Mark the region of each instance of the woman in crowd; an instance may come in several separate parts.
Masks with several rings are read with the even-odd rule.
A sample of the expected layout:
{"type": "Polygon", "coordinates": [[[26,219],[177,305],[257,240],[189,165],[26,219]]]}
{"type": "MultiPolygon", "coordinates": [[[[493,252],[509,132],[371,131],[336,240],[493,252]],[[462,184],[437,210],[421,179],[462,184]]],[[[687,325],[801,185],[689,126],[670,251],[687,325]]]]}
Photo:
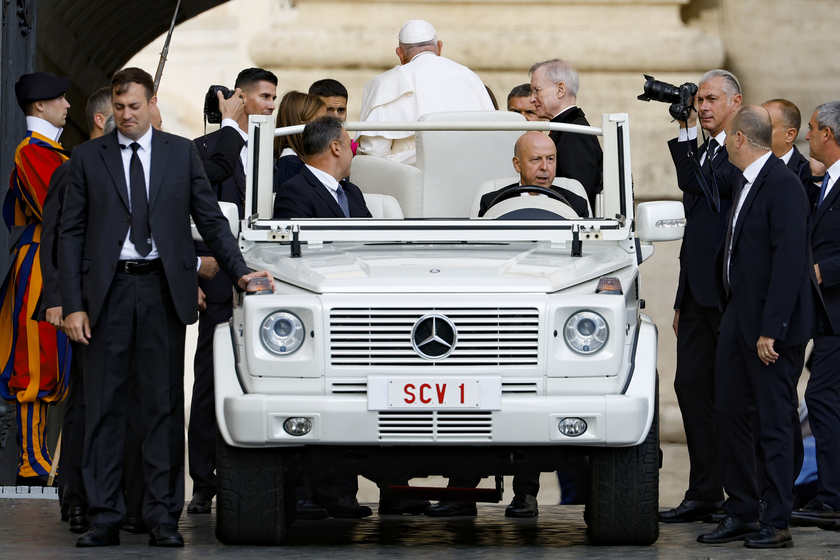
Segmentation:
{"type": "MultiPolygon", "coordinates": [[[[317,96],[294,91],[290,91],[284,95],[280,103],[276,123],[276,127],[283,127],[304,124],[327,114],[326,104],[317,96]]],[[[301,158],[302,146],[301,134],[282,136],[275,139],[275,156],[277,163],[277,168],[275,174],[274,189],[275,193],[281,185],[300,171],[304,164],[301,158]]]]}

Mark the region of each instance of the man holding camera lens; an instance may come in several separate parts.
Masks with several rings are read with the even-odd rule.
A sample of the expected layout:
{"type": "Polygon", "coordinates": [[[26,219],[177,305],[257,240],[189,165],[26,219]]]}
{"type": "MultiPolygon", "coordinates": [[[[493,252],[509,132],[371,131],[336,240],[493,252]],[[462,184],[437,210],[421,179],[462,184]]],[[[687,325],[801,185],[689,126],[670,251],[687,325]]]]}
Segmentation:
{"type": "Polygon", "coordinates": [[[695,100],[695,111],[689,111],[688,121],[680,121],[679,136],[668,143],[676,169],[680,189],[684,191],[686,226],[680,253],[680,272],[673,326],[677,339],[677,365],[674,385],[683,420],[690,462],[689,486],[681,505],[660,513],[660,522],[675,523],[708,520],[710,515],[720,511],[723,494],[714,401],[714,357],[717,347],[717,335],[722,315],[720,308],[721,304],[714,267],[710,266],[726,234],[727,215],[731,206],[730,195],[720,176],[739,171],[729,161],[725,145],[726,126],[740,107],[742,98],[740,84],[733,74],[724,70],[711,70],[702,77],[695,100]],[[698,150],[696,122],[698,117],[702,128],[710,136],[698,150]],[[723,188],[725,200],[721,200],[719,188],[723,188]]]}
{"type": "MultiPolygon", "coordinates": [[[[199,334],[194,361],[194,382],[188,434],[189,448],[189,469],[193,484],[193,497],[186,510],[191,514],[209,513],[215,492],[215,452],[216,424],[214,402],[213,335],[216,324],[229,320],[232,313],[232,282],[224,275],[218,275],[211,280],[199,279],[199,286],[205,294],[206,309],[199,314],[199,334]]],[[[222,124],[220,130],[195,139],[206,173],[218,200],[238,204],[240,219],[244,213],[247,127],[249,115],[271,115],[275,108],[277,78],[272,72],[259,68],[248,68],[239,73],[231,96],[226,100],[221,92],[217,92],[222,124]]],[[[197,253],[202,256],[211,255],[204,243],[196,243],[197,253]]]]}

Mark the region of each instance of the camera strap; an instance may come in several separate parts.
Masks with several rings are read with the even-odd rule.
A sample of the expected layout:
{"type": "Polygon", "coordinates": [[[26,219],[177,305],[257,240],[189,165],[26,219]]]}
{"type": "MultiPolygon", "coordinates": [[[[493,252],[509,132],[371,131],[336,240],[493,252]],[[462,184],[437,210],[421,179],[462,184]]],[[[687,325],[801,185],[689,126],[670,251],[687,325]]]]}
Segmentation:
{"type": "MultiPolygon", "coordinates": [[[[720,195],[715,174],[715,170],[712,159],[715,154],[709,153],[712,151],[707,149],[706,155],[708,166],[708,175],[711,179],[711,186],[706,180],[706,174],[697,157],[695,158],[689,143],[689,160],[694,170],[695,175],[708,204],[711,210],[716,213],[720,212],[720,195]]],[[[710,141],[705,137],[705,132],[701,128],[704,144],[708,146],[710,141]]]]}

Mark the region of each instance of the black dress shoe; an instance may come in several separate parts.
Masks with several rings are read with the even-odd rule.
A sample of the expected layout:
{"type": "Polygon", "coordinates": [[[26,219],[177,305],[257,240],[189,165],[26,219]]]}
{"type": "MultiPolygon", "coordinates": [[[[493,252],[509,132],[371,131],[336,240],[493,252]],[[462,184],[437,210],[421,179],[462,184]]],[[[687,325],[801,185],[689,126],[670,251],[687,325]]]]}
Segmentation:
{"type": "Polygon", "coordinates": [[[762,524],[758,532],[746,538],[744,544],[745,547],[762,549],[771,548],[793,548],[793,543],[791,534],[788,528],[781,529],[768,525],[762,524]]]}
{"type": "Polygon", "coordinates": [[[337,502],[331,504],[325,505],[329,517],[338,518],[353,518],[357,519],[372,515],[372,511],[370,507],[360,505],[356,498],[352,496],[340,496],[337,502]]]}
{"type": "Polygon", "coordinates": [[[828,528],[833,528],[840,520],[840,511],[816,498],[810,501],[803,507],[792,512],[791,517],[791,525],[798,526],[814,526],[828,528]]]}
{"type": "Polygon", "coordinates": [[[378,507],[378,515],[422,515],[431,504],[428,500],[408,499],[402,500],[380,499],[378,507]]]}
{"type": "Polygon", "coordinates": [[[167,523],[161,523],[154,528],[149,534],[149,545],[160,547],[184,547],[184,542],[182,535],[179,533],[176,525],[167,523]]]}
{"type": "Polygon", "coordinates": [[[135,516],[127,515],[123,523],[122,528],[123,531],[134,534],[145,534],[149,533],[149,530],[141,516],[135,516]]]}
{"type": "Polygon", "coordinates": [[[92,547],[117,546],[120,544],[119,533],[117,529],[104,524],[94,524],[81,536],[77,540],[76,547],[92,547]]]}
{"type": "Polygon", "coordinates": [[[85,533],[90,526],[90,522],[86,516],[87,508],[82,506],[74,506],[69,508],[68,515],[69,513],[69,530],[74,533],[85,533]]]}
{"type": "Polygon", "coordinates": [[[465,502],[441,501],[436,504],[429,507],[424,512],[426,516],[435,517],[475,516],[477,516],[476,502],[465,502]]]}
{"type": "Polygon", "coordinates": [[[507,507],[505,511],[505,517],[522,518],[532,518],[538,516],[538,504],[535,496],[522,494],[524,495],[515,495],[512,501],[507,507]]]}
{"type": "Polygon", "coordinates": [[[211,511],[213,494],[201,490],[195,491],[187,509],[187,514],[209,514],[211,511]]]}
{"type": "Polygon", "coordinates": [[[684,523],[700,521],[704,521],[711,515],[720,511],[722,502],[707,502],[684,499],[676,508],[659,512],[659,521],[665,523],[684,523]]]}
{"type": "Polygon", "coordinates": [[[724,519],[713,532],[699,535],[697,541],[704,544],[716,544],[727,543],[739,540],[743,540],[748,537],[752,536],[758,532],[760,527],[758,522],[746,522],[737,520],[731,517],[725,517],[724,519]]]}
{"type": "Polygon", "coordinates": [[[309,500],[302,499],[297,501],[295,505],[296,519],[301,520],[320,520],[328,518],[329,515],[326,509],[309,500]]]}

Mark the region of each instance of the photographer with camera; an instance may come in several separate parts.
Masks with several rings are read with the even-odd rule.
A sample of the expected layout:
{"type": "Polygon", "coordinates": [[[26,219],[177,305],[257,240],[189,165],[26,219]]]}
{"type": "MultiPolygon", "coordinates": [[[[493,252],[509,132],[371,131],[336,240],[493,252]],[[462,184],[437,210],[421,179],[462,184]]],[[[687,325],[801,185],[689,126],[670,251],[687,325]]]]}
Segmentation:
{"type": "MultiPolygon", "coordinates": [[[[212,86],[205,101],[205,112],[208,122],[221,122],[221,129],[195,139],[206,173],[219,201],[237,203],[240,219],[244,213],[247,127],[249,115],[271,115],[275,108],[277,78],[272,72],[259,68],[248,68],[239,73],[232,92],[221,86],[212,86]],[[219,103],[215,108],[214,97],[219,103]]],[[[193,496],[186,511],[191,514],[209,513],[215,492],[215,450],[216,424],[214,403],[213,334],[216,324],[229,320],[232,313],[232,285],[225,275],[218,275],[212,280],[199,280],[199,286],[206,295],[206,309],[199,314],[199,334],[194,361],[194,382],[190,413],[188,437],[189,447],[189,474],[193,481],[193,496]]],[[[202,243],[196,243],[198,255],[209,255],[202,243]]]]}
{"type": "Polygon", "coordinates": [[[722,176],[741,172],[729,162],[725,145],[726,126],[741,106],[742,97],[739,81],[732,73],[720,69],[707,72],[696,87],[688,83],[678,88],[650,80],[645,85],[646,97],[673,103],[670,114],[680,120],[679,136],[668,143],[677,173],[679,187],[683,192],[686,223],[680,254],[680,272],[673,325],[677,340],[677,362],[674,386],[683,418],[690,463],[689,486],[681,505],[660,513],[660,522],[675,523],[707,520],[711,514],[719,513],[723,499],[721,458],[719,452],[715,411],[715,369],[712,357],[716,355],[718,330],[722,316],[717,274],[711,264],[726,235],[727,216],[731,206],[731,192],[722,176]],[[709,135],[698,150],[696,122],[698,118],[703,131],[709,135]],[[689,100],[692,88],[697,92],[693,103],[689,100]]]}

